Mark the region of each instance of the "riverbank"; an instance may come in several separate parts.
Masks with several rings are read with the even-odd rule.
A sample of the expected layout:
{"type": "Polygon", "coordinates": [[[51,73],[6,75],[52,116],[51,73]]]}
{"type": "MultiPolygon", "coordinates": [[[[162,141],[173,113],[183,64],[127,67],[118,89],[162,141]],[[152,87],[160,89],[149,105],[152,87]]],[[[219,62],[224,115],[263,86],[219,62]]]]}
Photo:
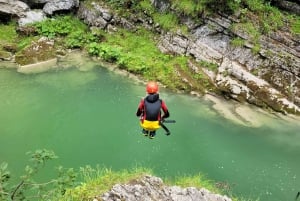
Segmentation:
{"type": "MultiPolygon", "coordinates": [[[[237,101],[225,99],[221,96],[217,96],[216,94],[206,94],[203,96],[199,94],[192,93],[190,96],[197,96],[211,102],[213,110],[222,116],[231,121],[238,124],[249,127],[259,127],[266,124],[272,120],[272,118],[275,118],[290,122],[294,122],[296,123],[300,121],[300,117],[290,114],[285,115],[281,113],[277,113],[271,110],[267,111],[263,109],[250,104],[237,102],[237,101]]],[[[127,77],[132,80],[138,84],[145,84],[147,81],[141,76],[131,73],[126,70],[121,69],[115,64],[108,62],[106,62],[98,57],[90,57],[85,51],[75,50],[67,52],[65,56],[62,56],[58,59],[35,63],[36,64],[21,67],[11,62],[1,62],[1,66],[7,68],[16,68],[18,72],[27,74],[34,73],[39,73],[46,72],[53,69],[64,69],[72,67],[76,68],[80,71],[87,71],[91,70],[95,66],[102,66],[115,73],[127,77]]],[[[167,87],[160,83],[160,86],[165,88],[167,87]]]]}
{"type": "MultiPolygon", "coordinates": [[[[213,110],[222,116],[231,121],[238,124],[249,127],[259,127],[264,125],[268,125],[268,122],[271,122],[273,118],[280,119],[286,121],[295,123],[300,122],[300,117],[295,115],[289,114],[284,115],[284,114],[275,112],[270,110],[268,111],[250,104],[246,103],[241,103],[237,101],[225,99],[221,96],[217,96],[216,94],[206,94],[202,96],[198,94],[192,93],[187,95],[193,96],[197,96],[211,102],[213,110]]],[[[66,59],[61,59],[61,63],[67,61],[76,66],[80,69],[81,68],[78,64],[85,63],[89,63],[89,61],[92,61],[99,65],[104,67],[115,73],[119,74],[130,79],[134,81],[138,84],[146,84],[147,81],[142,77],[131,73],[125,70],[120,69],[116,64],[109,63],[104,61],[99,58],[89,56],[83,52],[77,51],[69,53],[66,59]]],[[[167,86],[160,84],[160,86],[166,88],[167,86]]],[[[177,91],[177,93],[183,93],[178,91],[177,91]]]]}
{"type": "MultiPolygon", "coordinates": [[[[242,103],[249,103],[268,110],[286,114],[300,114],[299,81],[299,68],[300,64],[298,43],[300,18],[280,10],[275,6],[260,2],[246,1],[242,4],[238,2],[224,4],[222,8],[206,5],[190,10],[179,2],[137,2],[129,4],[122,2],[117,3],[108,1],[99,2],[70,0],[70,2],[60,5],[50,1],[39,6],[45,9],[37,11],[39,14],[48,13],[40,21],[27,25],[21,23],[24,19],[20,13],[19,26],[5,26],[3,30],[5,43],[1,46],[1,58],[5,60],[14,58],[21,66],[47,60],[64,53],[64,49],[79,49],[86,50],[90,55],[99,57],[108,62],[116,64],[119,68],[148,79],[154,79],[174,90],[180,90],[186,93],[195,92],[201,94],[214,94],[223,96],[242,103]],[[75,15],[55,15],[56,12],[69,6],[73,7],[66,9],[75,15]]],[[[13,5],[5,4],[7,7],[11,6],[12,11],[8,15],[21,12],[25,15],[32,5],[39,4],[32,2],[16,12],[13,5]]],[[[189,8],[194,6],[192,2],[188,2],[189,8]]]]}

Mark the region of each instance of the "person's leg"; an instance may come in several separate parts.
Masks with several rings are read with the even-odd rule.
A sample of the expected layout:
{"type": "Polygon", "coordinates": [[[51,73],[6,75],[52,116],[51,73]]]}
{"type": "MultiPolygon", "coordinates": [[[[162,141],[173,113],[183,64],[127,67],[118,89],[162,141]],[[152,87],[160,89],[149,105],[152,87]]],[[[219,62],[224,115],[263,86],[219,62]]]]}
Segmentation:
{"type": "Polygon", "coordinates": [[[156,133],[156,131],[150,131],[150,133],[149,138],[152,139],[155,137],[156,133]]]}
{"type": "Polygon", "coordinates": [[[149,131],[148,131],[144,129],[142,129],[142,132],[144,136],[148,136],[149,135],[149,131]]]}

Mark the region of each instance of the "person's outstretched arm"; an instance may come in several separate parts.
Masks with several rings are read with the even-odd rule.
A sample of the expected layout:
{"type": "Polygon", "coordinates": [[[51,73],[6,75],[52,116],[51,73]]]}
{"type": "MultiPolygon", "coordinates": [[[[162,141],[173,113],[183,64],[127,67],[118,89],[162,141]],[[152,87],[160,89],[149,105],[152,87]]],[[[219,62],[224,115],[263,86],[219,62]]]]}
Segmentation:
{"type": "Polygon", "coordinates": [[[164,113],[162,117],[162,120],[169,117],[170,115],[170,114],[166,105],[164,101],[162,101],[161,107],[164,113]]]}

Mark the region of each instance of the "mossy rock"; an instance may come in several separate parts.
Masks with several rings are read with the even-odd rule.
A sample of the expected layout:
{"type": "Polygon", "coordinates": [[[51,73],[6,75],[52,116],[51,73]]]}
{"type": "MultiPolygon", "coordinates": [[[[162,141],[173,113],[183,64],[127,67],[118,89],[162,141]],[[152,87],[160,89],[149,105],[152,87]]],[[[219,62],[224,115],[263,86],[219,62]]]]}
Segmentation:
{"type": "Polygon", "coordinates": [[[40,40],[37,42],[31,42],[33,43],[29,46],[25,48],[16,54],[15,59],[16,63],[23,65],[33,64],[39,62],[45,61],[51,59],[56,58],[56,51],[54,47],[54,43],[46,39],[47,40],[40,40]]]}
{"type": "Polygon", "coordinates": [[[17,45],[13,43],[9,43],[7,44],[3,44],[3,49],[6,51],[13,53],[17,52],[17,45]]]}
{"type": "Polygon", "coordinates": [[[0,60],[11,60],[12,54],[9,52],[4,50],[0,50],[0,60]]]}

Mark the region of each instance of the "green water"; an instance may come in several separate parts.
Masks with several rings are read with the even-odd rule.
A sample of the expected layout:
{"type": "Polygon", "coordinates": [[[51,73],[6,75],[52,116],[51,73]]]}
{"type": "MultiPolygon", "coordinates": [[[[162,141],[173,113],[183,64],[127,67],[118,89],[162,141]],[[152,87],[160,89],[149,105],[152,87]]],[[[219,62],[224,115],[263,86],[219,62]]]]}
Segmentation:
{"type": "Polygon", "coordinates": [[[72,167],[77,168],[87,165],[99,165],[109,167],[114,170],[143,166],[152,168],[157,176],[168,177],[174,177],[180,175],[195,175],[202,172],[208,178],[218,182],[228,182],[236,195],[253,199],[260,197],[260,201],[286,201],[293,200],[300,189],[300,162],[299,158],[300,150],[300,124],[280,120],[275,117],[262,126],[253,128],[236,124],[224,118],[212,109],[211,103],[199,98],[171,93],[165,90],[161,90],[161,97],[167,102],[171,115],[171,119],[176,119],[177,123],[167,125],[172,132],[171,136],[165,136],[163,130],[159,130],[156,139],[152,140],[142,137],[135,113],[141,97],[145,95],[144,86],[126,77],[119,75],[96,65],[92,70],[80,71],[75,68],[31,75],[19,74],[16,70],[0,69],[0,163],[4,161],[8,162],[12,173],[21,174],[29,158],[24,154],[28,151],[44,148],[53,150],[60,158],[51,164],[49,170],[55,170],[51,166],[61,165],[65,167],[72,167]]]}

